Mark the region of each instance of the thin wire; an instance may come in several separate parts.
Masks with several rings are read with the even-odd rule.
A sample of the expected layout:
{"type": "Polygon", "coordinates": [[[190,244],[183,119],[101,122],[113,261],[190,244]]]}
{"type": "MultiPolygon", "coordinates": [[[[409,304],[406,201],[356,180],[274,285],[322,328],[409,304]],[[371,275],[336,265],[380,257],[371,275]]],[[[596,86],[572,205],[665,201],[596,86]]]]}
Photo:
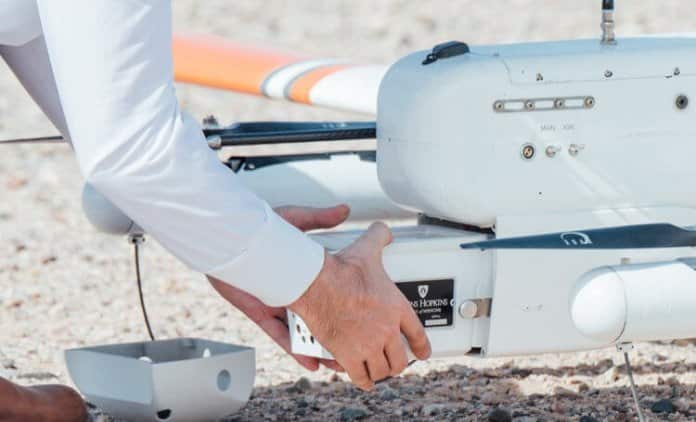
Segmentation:
{"type": "Polygon", "coordinates": [[[44,137],[25,138],[9,139],[0,141],[0,145],[5,144],[10,144],[33,143],[62,143],[66,140],[61,136],[46,136],[44,137]]]}
{"type": "Polygon", "coordinates": [[[139,296],[140,303],[144,320],[147,330],[149,336],[152,341],[156,340],[155,339],[149,320],[143,295],[141,274],[140,267],[140,247],[139,242],[137,239],[133,241],[134,249],[134,256],[136,276],[139,296]]]}
{"type": "Polygon", "coordinates": [[[625,360],[627,373],[629,380],[632,394],[638,416],[639,422],[645,422],[645,420],[641,410],[639,401],[638,399],[636,386],[634,381],[632,369],[630,363],[628,352],[624,352],[624,358],[625,360]]]}

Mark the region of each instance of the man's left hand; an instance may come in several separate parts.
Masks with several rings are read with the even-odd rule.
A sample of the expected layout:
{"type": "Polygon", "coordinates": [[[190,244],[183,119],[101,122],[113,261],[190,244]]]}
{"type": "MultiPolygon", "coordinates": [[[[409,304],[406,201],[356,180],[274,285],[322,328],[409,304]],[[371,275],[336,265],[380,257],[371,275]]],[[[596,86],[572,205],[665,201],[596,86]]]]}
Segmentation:
{"type": "MultiPolygon", "coordinates": [[[[253,321],[282,348],[288,353],[301,365],[307,369],[313,371],[317,370],[321,364],[336,371],[344,371],[336,361],[320,359],[299,355],[291,354],[286,308],[271,307],[266,305],[255,297],[226,283],[208,276],[209,281],[219,294],[253,321]]],[[[295,227],[303,231],[332,228],[344,222],[348,217],[350,210],[345,204],[330,208],[292,207],[292,206],[276,208],[275,212],[295,227]]]]}

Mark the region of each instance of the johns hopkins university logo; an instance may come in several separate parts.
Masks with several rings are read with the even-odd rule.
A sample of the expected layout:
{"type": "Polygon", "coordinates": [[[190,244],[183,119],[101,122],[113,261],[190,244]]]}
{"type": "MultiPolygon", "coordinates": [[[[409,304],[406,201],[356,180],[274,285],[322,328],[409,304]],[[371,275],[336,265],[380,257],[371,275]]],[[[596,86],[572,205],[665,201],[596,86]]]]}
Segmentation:
{"type": "Polygon", "coordinates": [[[423,299],[426,297],[429,290],[429,285],[419,285],[418,288],[418,293],[421,299],[423,299]]]}

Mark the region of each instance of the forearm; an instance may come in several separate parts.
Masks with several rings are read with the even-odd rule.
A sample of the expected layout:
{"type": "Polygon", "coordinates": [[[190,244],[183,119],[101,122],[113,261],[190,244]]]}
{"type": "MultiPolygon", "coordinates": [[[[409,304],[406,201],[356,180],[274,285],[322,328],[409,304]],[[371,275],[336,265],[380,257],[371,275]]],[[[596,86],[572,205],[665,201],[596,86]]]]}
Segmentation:
{"type": "Polygon", "coordinates": [[[198,124],[180,110],[175,94],[172,75],[170,2],[166,0],[117,2],[106,0],[75,0],[68,3],[40,0],[39,7],[50,56],[67,123],[80,166],[88,182],[113,202],[175,255],[194,269],[214,276],[252,293],[269,304],[284,305],[296,299],[316,276],[323,262],[323,250],[297,230],[283,221],[261,200],[242,185],[233,173],[220,163],[215,153],[208,148],[198,124]]]}

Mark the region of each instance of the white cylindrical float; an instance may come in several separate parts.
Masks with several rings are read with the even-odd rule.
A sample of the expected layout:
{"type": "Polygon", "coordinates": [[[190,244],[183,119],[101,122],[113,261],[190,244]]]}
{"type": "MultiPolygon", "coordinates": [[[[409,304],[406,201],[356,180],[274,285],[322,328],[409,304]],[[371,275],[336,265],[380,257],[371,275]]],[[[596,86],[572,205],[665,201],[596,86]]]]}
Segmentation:
{"type": "MultiPolygon", "coordinates": [[[[375,163],[362,160],[356,155],[334,155],[328,159],[310,159],[271,165],[251,170],[240,170],[237,174],[244,183],[248,187],[274,207],[290,205],[320,207],[327,207],[343,204],[350,205],[351,213],[348,221],[352,223],[365,223],[376,220],[388,220],[392,222],[413,220],[417,217],[415,213],[398,206],[387,197],[379,185],[375,163]]],[[[82,196],[83,209],[89,221],[102,232],[113,234],[130,234],[143,232],[133,221],[90,185],[85,185],[82,196]]]]}
{"type": "Polygon", "coordinates": [[[571,297],[571,317],[577,329],[584,335],[603,344],[638,341],[670,340],[696,337],[696,271],[685,262],[679,261],[618,266],[598,268],[585,274],[579,281],[571,297]]]}
{"type": "Polygon", "coordinates": [[[362,160],[359,156],[351,154],[343,155],[338,154],[326,159],[315,159],[295,161],[260,168],[253,170],[240,170],[237,174],[246,185],[273,207],[291,205],[321,207],[328,207],[344,203],[351,207],[350,222],[367,222],[377,220],[396,220],[415,219],[416,213],[403,208],[397,205],[386,196],[378,181],[376,163],[362,160]]]}

